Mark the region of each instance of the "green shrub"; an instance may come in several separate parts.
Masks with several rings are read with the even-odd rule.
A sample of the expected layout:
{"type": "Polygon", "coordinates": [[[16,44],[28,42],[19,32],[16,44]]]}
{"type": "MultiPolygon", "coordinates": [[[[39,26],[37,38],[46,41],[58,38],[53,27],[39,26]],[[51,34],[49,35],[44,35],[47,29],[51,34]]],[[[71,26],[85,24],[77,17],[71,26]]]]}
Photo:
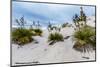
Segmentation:
{"type": "Polygon", "coordinates": [[[63,38],[62,34],[55,32],[56,33],[51,33],[48,38],[48,41],[63,41],[64,38],[63,38]]]}
{"type": "Polygon", "coordinates": [[[83,43],[81,41],[76,41],[73,47],[75,50],[82,52],[85,50],[83,49],[87,50],[85,48],[86,44],[83,44],[84,42],[83,40],[83,43]]]}
{"type": "Polygon", "coordinates": [[[38,28],[36,29],[29,29],[33,34],[33,36],[41,36],[43,32],[42,31],[42,30],[38,28]]]}
{"type": "Polygon", "coordinates": [[[33,30],[35,29],[29,29],[29,31],[31,31],[33,36],[37,36],[35,31],[33,30]]]}
{"type": "MultiPolygon", "coordinates": [[[[74,34],[74,37],[76,41],[75,46],[74,44],[75,49],[77,47],[84,47],[85,45],[89,45],[89,44],[94,47],[95,47],[96,43],[95,36],[95,29],[89,26],[84,26],[86,27],[82,27],[79,31],[78,29],[74,34]]],[[[87,47],[87,49],[88,49],[88,48],[87,47]]]]}
{"type": "Polygon", "coordinates": [[[41,36],[42,34],[42,30],[40,29],[33,29],[34,35],[35,36],[41,36]]]}
{"type": "Polygon", "coordinates": [[[18,44],[23,45],[32,41],[33,41],[32,35],[34,34],[30,31],[30,30],[22,28],[19,28],[13,31],[12,32],[12,40],[13,42],[18,44]]]}

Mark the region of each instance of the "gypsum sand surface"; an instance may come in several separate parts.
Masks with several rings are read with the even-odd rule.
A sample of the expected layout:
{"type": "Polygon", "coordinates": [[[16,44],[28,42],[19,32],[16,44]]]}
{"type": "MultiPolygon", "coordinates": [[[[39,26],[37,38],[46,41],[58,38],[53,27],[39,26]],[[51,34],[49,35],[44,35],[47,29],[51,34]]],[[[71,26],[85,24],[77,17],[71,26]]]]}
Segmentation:
{"type": "MultiPolygon", "coordinates": [[[[85,53],[85,56],[89,58],[85,58],[84,55],[84,53],[82,53],[78,51],[77,51],[74,49],[73,48],[74,43],[72,39],[72,35],[74,32],[74,28],[70,27],[66,27],[66,28],[61,29],[60,33],[65,37],[67,36],[65,35],[70,36],[68,39],[64,39],[64,41],[62,42],[57,42],[52,45],[48,45],[49,43],[47,42],[49,33],[48,30],[44,30],[43,33],[42,37],[38,36],[36,36],[33,38],[39,42],[37,43],[32,42],[19,48],[17,47],[20,47],[16,44],[12,44],[12,65],[25,65],[30,64],[28,65],[33,64],[39,64],[54,63],[69,62],[84,61],[88,61],[95,60],[95,51],[89,52],[90,53],[85,53]]],[[[93,26],[93,25],[91,22],[90,24],[90,20],[88,21],[89,23],[87,23],[93,26]]]]}

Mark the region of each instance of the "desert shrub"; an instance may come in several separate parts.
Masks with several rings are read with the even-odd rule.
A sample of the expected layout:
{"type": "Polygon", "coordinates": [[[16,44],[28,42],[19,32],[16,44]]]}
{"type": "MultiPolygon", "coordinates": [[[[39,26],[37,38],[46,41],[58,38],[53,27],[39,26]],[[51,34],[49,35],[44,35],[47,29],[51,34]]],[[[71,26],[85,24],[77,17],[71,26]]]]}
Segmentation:
{"type": "Polygon", "coordinates": [[[62,34],[56,32],[54,33],[50,33],[49,38],[48,36],[48,41],[63,41],[64,38],[63,38],[62,34]]]}
{"type": "Polygon", "coordinates": [[[21,28],[19,28],[13,31],[12,32],[12,40],[15,44],[16,43],[20,45],[23,45],[32,41],[33,41],[32,34],[33,36],[33,33],[27,29],[21,28]]]}
{"type": "Polygon", "coordinates": [[[36,31],[35,33],[34,29],[30,29],[28,30],[33,33],[31,34],[34,36],[36,36],[36,31]]]}
{"type": "Polygon", "coordinates": [[[15,19],[15,21],[18,25],[19,26],[21,27],[19,28],[24,28],[26,23],[26,21],[24,17],[25,16],[20,17],[19,19],[15,19]]]}
{"type": "Polygon", "coordinates": [[[35,29],[29,29],[33,34],[33,36],[41,36],[43,32],[42,31],[41,29],[37,28],[35,29]]]}
{"type": "Polygon", "coordinates": [[[86,43],[85,45],[83,40],[83,43],[80,41],[76,41],[73,47],[75,50],[82,52],[85,50],[83,49],[87,50],[83,47],[86,46],[86,43]]]}
{"type": "Polygon", "coordinates": [[[93,29],[93,28],[89,26],[84,26],[86,27],[82,27],[79,31],[78,29],[74,34],[74,39],[75,37],[76,42],[74,46],[75,47],[82,47],[90,44],[91,46],[95,47],[96,43],[95,36],[95,29],[93,29]]]}
{"type": "Polygon", "coordinates": [[[33,35],[37,36],[41,36],[42,34],[42,30],[40,29],[34,29],[32,30],[36,33],[33,35]]]}

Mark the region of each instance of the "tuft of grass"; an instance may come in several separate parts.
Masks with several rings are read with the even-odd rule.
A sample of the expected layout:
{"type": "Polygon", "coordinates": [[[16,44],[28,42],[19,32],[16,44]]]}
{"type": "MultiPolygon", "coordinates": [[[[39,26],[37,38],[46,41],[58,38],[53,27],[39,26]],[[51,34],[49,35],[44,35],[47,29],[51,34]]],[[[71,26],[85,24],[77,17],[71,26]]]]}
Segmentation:
{"type": "MultiPolygon", "coordinates": [[[[95,49],[96,43],[95,37],[96,39],[95,33],[95,29],[89,26],[85,26],[83,27],[79,29],[81,30],[77,30],[74,34],[74,37],[76,41],[75,46],[74,44],[74,48],[77,48],[81,47],[85,48],[86,45],[90,45],[94,47],[95,49]]],[[[88,50],[88,47],[87,48],[88,50]]]]}
{"type": "Polygon", "coordinates": [[[30,29],[31,32],[32,30],[33,36],[42,36],[43,31],[41,29],[37,28],[35,29],[30,29]]]}
{"type": "Polygon", "coordinates": [[[40,29],[33,29],[34,33],[35,31],[35,36],[42,36],[43,31],[40,29]]]}
{"type": "Polygon", "coordinates": [[[30,30],[22,28],[19,28],[13,31],[12,32],[12,40],[13,42],[18,44],[21,45],[23,45],[31,42],[35,39],[32,38],[33,34],[30,30]]]}
{"type": "Polygon", "coordinates": [[[48,36],[48,41],[53,41],[55,42],[59,41],[63,41],[64,38],[63,38],[62,34],[56,32],[54,33],[50,33],[49,38],[48,36]]]}
{"type": "Polygon", "coordinates": [[[33,36],[36,36],[36,32],[35,34],[34,29],[29,29],[29,31],[31,31],[33,36]]]}

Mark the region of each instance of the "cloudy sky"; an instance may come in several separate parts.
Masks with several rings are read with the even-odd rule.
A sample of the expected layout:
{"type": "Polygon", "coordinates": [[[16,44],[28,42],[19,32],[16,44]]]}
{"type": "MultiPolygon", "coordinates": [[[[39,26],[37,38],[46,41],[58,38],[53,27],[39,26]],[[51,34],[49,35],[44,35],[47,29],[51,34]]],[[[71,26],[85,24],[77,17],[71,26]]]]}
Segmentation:
{"type": "MultiPolygon", "coordinates": [[[[25,20],[27,21],[27,25],[30,25],[33,21],[38,22],[36,21],[40,21],[41,24],[45,26],[47,25],[49,21],[54,24],[58,24],[68,22],[72,22],[72,18],[74,14],[79,14],[80,10],[80,8],[81,6],[77,5],[70,5],[56,4],[39,3],[27,2],[19,2],[13,1],[12,4],[12,24],[15,25],[16,25],[15,20],[15,19],[19,19],[20,17],[24,16],[25,20]]],[[[95,7],[91,6],[82,6],[83,7],[84,11],[88,17],[89,16],[95,15],[95,7]]]]}

